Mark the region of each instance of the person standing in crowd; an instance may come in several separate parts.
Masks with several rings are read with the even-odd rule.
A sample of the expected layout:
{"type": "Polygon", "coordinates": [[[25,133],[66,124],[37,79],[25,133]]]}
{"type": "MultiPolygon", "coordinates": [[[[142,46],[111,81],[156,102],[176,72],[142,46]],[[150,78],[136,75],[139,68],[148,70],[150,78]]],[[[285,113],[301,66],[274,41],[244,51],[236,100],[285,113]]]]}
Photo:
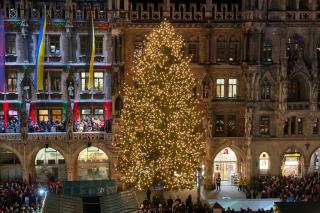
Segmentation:
{"type": "Polygon", "coordinates": [[[150,188],[148,188],[146,193],[147,195],[147,199],[150,203],[151,196],[151,192],[150,188]]]}
{"type": "Polygon", "coordinates": [[[219,173],[218,176],[216,179],[216,189],[217,191],[221,191],[221,178],[219,173]]]}

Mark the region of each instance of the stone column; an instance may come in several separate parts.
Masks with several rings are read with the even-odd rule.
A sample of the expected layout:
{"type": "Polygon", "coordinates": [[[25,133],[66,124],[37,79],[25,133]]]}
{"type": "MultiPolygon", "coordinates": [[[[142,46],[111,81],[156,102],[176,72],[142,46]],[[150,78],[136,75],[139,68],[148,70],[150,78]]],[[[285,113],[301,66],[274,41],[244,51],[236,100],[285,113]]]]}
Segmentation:
{"type": "Polygon", "coordinates": [[[73,56],[72,52],[73,48],[72,41],[72,32],[71,34],[72,25],[68,22],[70,21],[67,21],[66,28],[66,32],[65,45],[66,43],[65,47],[65,51],[64,52],[66,56],[65,59],[66,63],[71,63],[72,61],[73,56]]]}

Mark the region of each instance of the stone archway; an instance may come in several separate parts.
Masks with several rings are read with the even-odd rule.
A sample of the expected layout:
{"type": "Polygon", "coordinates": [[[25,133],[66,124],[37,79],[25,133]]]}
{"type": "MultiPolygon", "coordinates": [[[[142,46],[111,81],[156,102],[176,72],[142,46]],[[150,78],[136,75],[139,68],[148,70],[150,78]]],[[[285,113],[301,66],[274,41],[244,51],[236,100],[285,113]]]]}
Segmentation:
{"type": "Polygon", "coordinates": [[[282,161],[281,168],[281,175],[286,176],[299,176],[299,177],[303,176],[306,172],[304,167],[305,161],[304,157],[303,152],[294,146],[291,146],[285,150],[281,156],[281,163],[282,161]]]}
{"type": "Polygon", "coordinates": [[[77,161],[78,179],[81,180],[97,180],[110,179],[110,173],[109,169],[110,167],[109,162],[110,164],[109,158],[105,152],[97,147],[91,146],[84,149],[79,153],[77,161]]]}
{"type": "Polygon", "coordinates": [[[10,180],[21,179],[23,178],[23,174],[21,162],[18,156],[13,152],[9,150],[4,148],[0,148],[0,181],[10,180]]]}
{"type": "Polygon", "coordinates": [[[309,171],[307,172],[312,173],[318,173],[319,175],[320,171],[320,147],[317,148],[313,151],[311,156],[310,159],[310,164],[309,171]]]}
{"type": "Polygon", "coordinates": [[[67,179],[67,171],[65,159],[61,153],[55,149],[49,147],[47,148],[43,148],[39,150],[35,158],[35,167],[36,177],[38,181],[44,182],[50,180],[50,181],[65,180],[67,179]]]}
{"type": "Polygon", "coordinates": [[[212,172],[213,182],[219,173],[219,169],[222,169],[224,174],[219,174],[224,177],[221,179],[227,181],[224,183],[227,183],[236,184],[239,177],[244,175],[246,170],[246,167],[244,155],[240,149],[238,147],[234,146],[224,146],[223,148],[217,149],[215,153],[213,153],[212,158],[212,164],[211,166],[213,167],[212,172]],[[217,168],[217,164],[219,168],[217,168]],[[225,155],[224,157],[222,156],[225,155]]]}

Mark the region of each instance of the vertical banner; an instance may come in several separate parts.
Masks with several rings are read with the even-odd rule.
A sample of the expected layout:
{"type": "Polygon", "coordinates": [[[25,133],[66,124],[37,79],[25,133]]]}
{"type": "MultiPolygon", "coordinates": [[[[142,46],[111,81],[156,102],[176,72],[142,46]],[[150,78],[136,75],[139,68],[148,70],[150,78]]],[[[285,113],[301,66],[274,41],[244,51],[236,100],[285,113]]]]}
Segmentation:
{"type": "Polygon", "coordinates": [[[74,117],[74,121],[79,121],[79,113],[78,106],[78,102],[74,102],[73,109],[74,117]]]}
{"type": "Polygon", "coordinates": [[[35,103],[31,103],[30,105],[29,114],[29,118],[31,121],[32,125],[36,124],[36,107],[35,103]]]}
{"type": "Polygon", "coordinates": [[[6,126],[8,122],[8,118],[9,108],[9,104],[6,100],[4,103],[3,101],[3,105],[4,117],[4,125],[6,128],[6,126]]]}
{"type": "Polygon", "coordinates": [[[45,47],[45,43],[46,23],[46,10],[44,10],[44,17],[42,17],[41,21],[39,34],[38,39],[38,43],[36,53],[36,63],[34,75],[34,83],[36,90],[44,90],[44,83],[43,85],[44,77],[44,63],[45,47]]]}
{"type": "Polygon", "coordinates": [[[91,51],[90,55],[89,72],[88,84],[88,88],[90,91],[93,87],[93,77],[94,67],[95,51],[95,34],[94,30],[93,15],[93,11],[91,11],[91,51]]]}
{"type": "Polygon", "coordinates": [[[62,102],[63,112],[63,121],[66,121],[68,108],[68,102],[62,102]]]}
{"type": "Polygon", "coordinates": [[[110,120],[111,118],[111,101],[105,101],[104,104],[104,110],[105,116],[105,120],[110,120]]]}
{"type": "Polygon", "coordinates": [[[5,92],[5,38],[4,21],[4,15],[2,10],[0,8],[0,92],[5,92]]]}

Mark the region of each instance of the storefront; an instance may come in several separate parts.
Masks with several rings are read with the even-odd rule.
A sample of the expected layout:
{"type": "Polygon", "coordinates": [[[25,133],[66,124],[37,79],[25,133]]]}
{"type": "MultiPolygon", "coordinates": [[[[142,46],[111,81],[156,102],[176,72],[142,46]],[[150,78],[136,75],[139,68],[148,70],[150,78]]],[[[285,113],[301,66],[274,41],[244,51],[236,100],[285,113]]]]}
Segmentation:
{"type": "Polygon", "coordinates": [[[236,155],[233,150],[228,147],[220,151],[216,156],[214,160],[214,174],[216,178],[219,174],[223,181],[228,181],[235,182],[235,181],[237,174],[237,159],[236,155]]]}
{"type": "Polygon", "coordinates": [[[282,175],[285,176],[299,176],[299,178],[302,174],[302,157],[300,153],[296,152],[294,153],[288,153],[284,154],[282,166],[282,175]]]}

